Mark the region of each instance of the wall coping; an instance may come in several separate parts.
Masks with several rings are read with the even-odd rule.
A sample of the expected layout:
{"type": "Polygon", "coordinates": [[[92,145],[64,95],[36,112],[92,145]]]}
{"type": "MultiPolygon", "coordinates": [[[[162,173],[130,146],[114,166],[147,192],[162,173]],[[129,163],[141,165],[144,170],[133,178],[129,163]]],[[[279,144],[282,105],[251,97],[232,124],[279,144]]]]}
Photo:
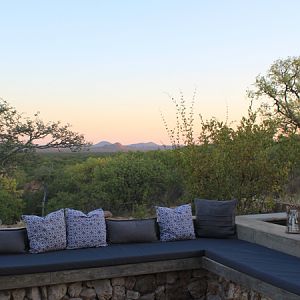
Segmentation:
{"type": "Polygon", "coordinates": [[[89,268],[70,270],[52,272],[17,275],[0,276],[0,290],[22,288],[29,287],[50,285],[82,281],[96,280],[103,279],[121,277],[142,275],[165,272],[189,270],[198,269],[202,267],[202,256],[190,258],[160,261],[140,263],[128,264],[93,268],[89,268]]]}
{"type": "Polygon", "coordinates": [[[281,220],[286,219],[286,215],[285,211],[280,213],[263,214],[245,215],[237,216],[236,221],[237,235],[239,239],[254,243],[288,254],[295,256],[300,257],[300,234],[294,234],[286,233],[286,227],[278,224],[268,223],[267,221],[281,220]]]}

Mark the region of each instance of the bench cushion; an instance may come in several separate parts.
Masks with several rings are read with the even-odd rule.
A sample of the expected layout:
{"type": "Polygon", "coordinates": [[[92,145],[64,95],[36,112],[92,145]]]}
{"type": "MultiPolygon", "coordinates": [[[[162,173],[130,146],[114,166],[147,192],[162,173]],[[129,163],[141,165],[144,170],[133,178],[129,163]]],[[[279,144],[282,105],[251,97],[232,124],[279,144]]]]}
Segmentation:
{"type": "Polygon", "coordinates": [[[0,275],[11,275],[37,273],[96,267],[155,261],[177,259],[184,258],[201,257],[204,253],[200,240],[188,240],[186,241],[177,241],[165,243],[145,243],[123,244],[113,244],[107,247],[79,249],[63,250],[37,254],[22,254],[0,255],[0,275]]]}
{"type": "Polygon", "coordinates": [[[236,239],[216,239],[202,238],[203,239],[167,242],[123,244],[112,244],[107,247],[67,250],[62,250],[38,254],[16,254],[0,255],[0,275],[11,275],[68,270],[95,267],[108,266],[166,260],[197,257],[205,256],[217,262],[253,277],[278,287],[295,294],[300,295],[300,259],[259,245],[236,239]]]}
{"type": "Polygon", "coordinates": [[[235,239],[229,240],[205,239],[205,256],[224,265],[273,285],[298,295],[300,295],[300,283],[299,279],[300,275],[300,259],[296,257],[274,250],[255,244],[235,239]]]}

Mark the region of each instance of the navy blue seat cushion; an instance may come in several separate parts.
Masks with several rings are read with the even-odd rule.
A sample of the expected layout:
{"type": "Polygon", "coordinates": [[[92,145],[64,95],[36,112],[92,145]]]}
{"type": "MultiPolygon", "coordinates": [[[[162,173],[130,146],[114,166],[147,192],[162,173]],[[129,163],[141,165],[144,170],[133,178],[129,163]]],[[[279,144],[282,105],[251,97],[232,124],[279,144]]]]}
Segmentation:
{"type": "Polygon", "coordinates": [[[10,275],[25,274],[66,270],[95,267],[108,266],[135,263],[196,257],[201,257],[204,253],[201,244],[201,240],[188,240],[183,241],[148,243],[120,244],[114,244],[107,247],[79,249],[63,250],[37,254],[20,254],[0,255],[0,275],[10,275]]]}
{"type": "Polygon", "coordinates": [[[300,258],[295,257],[290,255],[255,244],[235,239],[228,240],[226,239],[221,240],[215,239],[202,239],[205,244],[205,256],[215,261],[256,278],[278,287],[298,295],[300,295],[300,258]]]}
{"type": "Polygon", "coordinates": [[[224,265],[283,289],[298,295],[300,295],[300,259],[259,245],[236,239],[224,239],[202,238],[200,239],[168,242],[146,243],[122,244],[113,244],[107,247],[67,250],[62,250],[38,254],[4,254],[0,255],[0,275],[11,275],[58,271],[94,267],[108,266],[156,261],[205,256],[224,265]]]}

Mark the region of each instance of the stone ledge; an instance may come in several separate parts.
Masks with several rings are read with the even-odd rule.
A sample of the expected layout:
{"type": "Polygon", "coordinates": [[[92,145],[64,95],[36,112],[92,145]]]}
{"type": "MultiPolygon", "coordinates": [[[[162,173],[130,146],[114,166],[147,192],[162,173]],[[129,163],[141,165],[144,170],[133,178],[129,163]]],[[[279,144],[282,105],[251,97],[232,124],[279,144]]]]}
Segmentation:
{"type": "Polygon", "coordinates": [[[246,287],[252,290],[254,290],[275,300],[289,299],[290,300],[299,300],[299,295],[294,294],[284,290],[272,285],[241,272],[235,270],[203,256],[202,263],[202,267],[206,270],[225,278],[231,281],[246,287]]]}
{"type": "Polygon", "coordinates": [[[198,269],[202,267],[202,257],[196,257],[192,258],[160,261],[124,265],[95,268],[60,271],[56,272],[40,273],[20,275],[10,276],[0,276],[0,290],[11,289],[40,286],[60,284],[80,281],[84,281],[102,279],[113,278],[127,276],[132,276],[166,272],[198,269]]]}
{"type": "Polygon", "coordinates": [[[274,213],[270,214],[245,215],[236,217],[236,222],[237,234],[239,239],[258,244],[285,253],[295,256],[300,257],[300,234],[290,234],[286,233],[286,228],[283,226],[267,222],[267,221],[278,220],[286,218],[286,213],[274,213]]]}

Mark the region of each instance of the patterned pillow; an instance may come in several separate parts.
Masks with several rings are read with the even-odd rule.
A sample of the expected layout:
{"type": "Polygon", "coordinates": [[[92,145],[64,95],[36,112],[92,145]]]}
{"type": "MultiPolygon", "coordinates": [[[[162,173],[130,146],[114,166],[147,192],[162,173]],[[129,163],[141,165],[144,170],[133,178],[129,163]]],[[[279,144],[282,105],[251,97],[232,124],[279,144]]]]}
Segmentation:
{"type": "Polygon", "coordinates": [[[160,241],[169,241],[191,239],[195,239],[195,235],[192,217],[192,213],[191,206],[188,204],[172,208],[160,207],[156,207],[157,221],[159,225],[160,233],[160,241]]]}
{"type": "Polygon", "coordinates": [[[95,247],[107,246],[106,239],[106,225],[105,220],[104,213],[102,209],[98,209],[90,212],[87,215],[80,211],[71,209],[66,209],[67,236],[67,248],[70,249],[82,248],[95,247]]]}
{"type": "Polygon", "coordinates": [[[62,209],[51,213],[44,217],[42,217],[31,215],[23,215],[22,218],[26,225],[29,242],[30,249],[28,250],[32,253],[40,253],[55,250],[66,249],[66,228],[64,214],[64,210],[62,209]]]}

